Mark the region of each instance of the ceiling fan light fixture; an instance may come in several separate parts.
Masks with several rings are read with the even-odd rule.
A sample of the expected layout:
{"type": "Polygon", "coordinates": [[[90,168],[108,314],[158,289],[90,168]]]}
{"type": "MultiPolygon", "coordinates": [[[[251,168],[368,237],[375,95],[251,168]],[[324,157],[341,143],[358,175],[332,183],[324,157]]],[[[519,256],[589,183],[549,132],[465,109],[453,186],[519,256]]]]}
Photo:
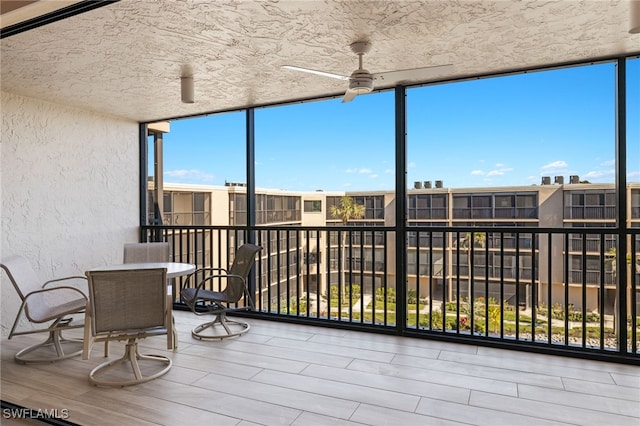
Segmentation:
{"type": "Polygon", "coordinates": [[[349,91],[353,92],[357,94],[364,94],[369,93],[373,90],[374,86],[374,82],[372,76],[367,70],[359,69],[351,74],[349,85],[349,91]]]}
{"type": "Polygon", "coordinates": [[[181,99],[183,103],[194,103],[194,83],[193,76],[182,76],[181,79],[181,99]]]}
{"type": "Polygon", "coordinates": [[[373,80],[369,79],[352,79],[349,84],[349,90],[358,94],[363,94],[370,93],[373,89],[373,80]]]}

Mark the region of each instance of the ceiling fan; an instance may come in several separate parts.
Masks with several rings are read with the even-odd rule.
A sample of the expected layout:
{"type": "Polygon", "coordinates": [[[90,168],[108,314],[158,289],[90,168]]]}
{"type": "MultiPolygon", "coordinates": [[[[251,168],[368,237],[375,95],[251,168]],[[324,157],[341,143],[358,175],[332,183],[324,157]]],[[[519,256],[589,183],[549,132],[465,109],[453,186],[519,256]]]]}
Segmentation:
{"type": "Polygon", "coordinates": [[[450,65],[433,66],[429,67],[391,71],[371,74],[370,72],[363,68],[363,58],[364,54],[369,52],[371,47],[370,43],[365,41],[359,41],[351,44],[350,47],[353,52],[358,55],[359,67],[349,76],[342,75],[300,67],[288,65],[283,66],[282,68],[309,73],[342,80],[349,81],[348,87],[342,101],[348,102],[354,99],[356,95],[370,93],[374,87],[374,82],[383,82],[387,85],[392,85],[406,80],[420,81],[451,70],[454,66],[450,65]]]}

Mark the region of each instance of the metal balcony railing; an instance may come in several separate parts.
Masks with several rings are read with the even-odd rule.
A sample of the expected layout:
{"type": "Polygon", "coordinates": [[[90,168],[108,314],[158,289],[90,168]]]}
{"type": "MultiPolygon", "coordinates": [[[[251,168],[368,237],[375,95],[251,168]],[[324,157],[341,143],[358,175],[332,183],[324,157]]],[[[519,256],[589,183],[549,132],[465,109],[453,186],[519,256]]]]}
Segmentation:
{"type": "MultiPolygon", "coordinates": [[[[395,227],[360,227],[341,226],[319,227],[265,226],[254,227],[212,226],[145,226],[142,230],[142,241],[170,241],[174,260],[193,263],[200,267],[229,267],[237,247],[250,241],[263,247],[250,284],[256,309],[248,315],[421,337],[427,337],[575,355],[617,361],[640,362],[640,243],[640,228],[618,235],[609,228],[567,229],[472,227],[430,227],[410,226],[402,236],[395,227]],[[624,262],[611,251],[612,241],[619,251],[623,243],[629,256],[624,262]]],[[[177,292],[186,280],[180,279],[175,285],[174,308],[182,308],[177,292]]]]}

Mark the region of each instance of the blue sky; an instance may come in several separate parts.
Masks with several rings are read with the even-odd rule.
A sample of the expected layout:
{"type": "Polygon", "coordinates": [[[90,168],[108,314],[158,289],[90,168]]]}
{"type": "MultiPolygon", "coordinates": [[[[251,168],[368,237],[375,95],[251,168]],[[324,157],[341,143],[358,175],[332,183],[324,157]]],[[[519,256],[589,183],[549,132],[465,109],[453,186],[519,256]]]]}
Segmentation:
{"type": "MultiPolygon", "coordinates": [[[[542,176],[579,176],[581,180],[613,183],[615,175],[615,109],[614,86],[615,64],[607,63],[598,65],[407,89],[407,182],[443,180],[445,187],[481,187],[540,184],[542,176]]],[[[304,191],[393,190],[395,167],[394,92],[383,92],[357,97],[354,101],[342,104],[341,99],[256,109],[256,187],[304,191]]],[[[164,136],[165,158],[165,182],[224,185],[225,181],[245,182],[245,112],[233,112],[171,122],[171,132],[164,136]]],[[[640,121],[631,117],[640,117],[640,59],[628,61],[628,181],[640,182],[640,121]]]]}

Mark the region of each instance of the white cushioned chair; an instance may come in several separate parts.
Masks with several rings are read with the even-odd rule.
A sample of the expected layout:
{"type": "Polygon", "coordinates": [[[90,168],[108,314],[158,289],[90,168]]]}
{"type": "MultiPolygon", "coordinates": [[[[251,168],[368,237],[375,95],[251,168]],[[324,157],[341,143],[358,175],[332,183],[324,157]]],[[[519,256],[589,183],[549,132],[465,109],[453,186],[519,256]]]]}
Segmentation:
{"type": "Polygon", "coordinates": [[[87,298],[84,292],[69,284],[82,282],[86,286],[86,278],[82,276],[71,276],[50,280],[43,283],[32,268],[30,264],[24,257],[13,255],[2,259],[0,266],[6,273],[22,301],[9,335],[10,340],[13,336],[44,332],[50,333],[47,340],[20,350],[14,357],[15,361],[22,364],[33,363],[53,362],[80,355],[82,351],[82,339],[76,338],[64,338],[61,332],[83,327],[83,324],[72,325],[73,314],[84,314],[87,304],[87,298]],[[22,331],[17,331],[18,325],[23,313],[30,322],[39,325],[34,328],[22,331]],[[41,324],[49,323],[46,328],[42,328],[41,324]],[[59,285],[63,283],[68,285],[59,285]]]}

